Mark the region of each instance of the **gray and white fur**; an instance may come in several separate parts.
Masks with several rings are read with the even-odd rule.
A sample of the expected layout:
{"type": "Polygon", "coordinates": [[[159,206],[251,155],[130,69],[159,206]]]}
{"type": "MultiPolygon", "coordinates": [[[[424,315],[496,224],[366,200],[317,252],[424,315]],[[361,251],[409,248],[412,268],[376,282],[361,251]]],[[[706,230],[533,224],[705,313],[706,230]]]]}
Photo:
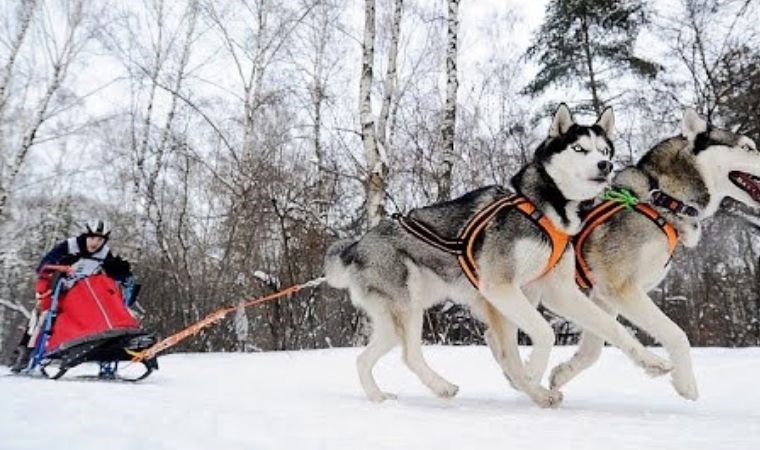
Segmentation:
{"type": "MultiPolygon", "coordinates": [[[[679,231],[679,242],[688,247],[695,247],[701,235],[701,222],[715,213],[724,197],[731,197],[750,206],[760,206],[760,155],[754,142],[746,136],[711,127],[692,110],[685,110],[681,135],[667,139],[653,147],[636,166],[625,169],[615,177],[613,184],[629,189],[643,201],[648,201],[653,181],[667,194],[697,209],[700,214],[696,217],[675,214],[664,208],[656,208],[679,231]]],[[[669,255],[666,236],[650,220],[629,210],[616,215],[591,233],[583,248],[583,255],[590,266],[594,285],[589,297],[612,316],[621,315],[647,332],[661,343],[673,362],[672,382],[677,392],[686,399],[698,399],[698,389],[692,366],[689,341],[685,333],[658,308],[646,293],[664,279],[669,269],[669,255]]],[[[600,355],[604,339],[584,331],[579,347],[573,358],[552,369],[549,386],[558,389],[594,363],[600,355]]]]}
{"type": "MultiPolygon", "coordinates": [[[[621,326],[580,292],[574,284],[574,252],[569,245],[558,264],[546,275],[541,276],[551,252],[550,243],[540,229],[516,210],[498,213],[484,229],[475,246],[475,259],[479,268],[480,289],[476,290],[467,279],[454,256],[437,249],[408,233],[396,221],[384,220],[358,240],[338,241],[327,250],[325,272],[328,283],[335,287],[348,289],[352,302],[369,314],[373,327],[370,342],[357,359],[357,368],[361,384],[369,400],[378,401],[396,397],[379,388],[371,372],[376,362],[397,344],[401,343],[404,363],[439,397],[452,397],[459,389],[429,367],[422,355],[421,332],[424,309],[448,299],[470,305],[474,313],[497,329],[497,338],[490,337],[491,347],[501,368],[514,385],[542,407],[557,406],[563,397],[559,391],[544,388],[540,384],[554,340],[553,330],[536,309],[532,298],[551,298],[547,305],[620,347],[640,365],[655,373],[665,373],[670,369],[667,362],[650,353],[621,326]],[[509,351],[502,351],[500,325],[512,322],[533,339],[534,347],[526,366],[509,351]],[[572,292],[560,297],[556,292],[572,292]]],[[[576,125],[564,103],[555,113],[547,139],[538,147],[533,160],[512,179],[512,188],[527,198],[562,231],[572,235],[580,229],[580,204],[595,197],[607,186],[614,149],[610,140],[615,125],[611,109],[607,109],[593,126],[576,125]]],[[[480,209],[508,193],[503,187],[491,186],[472,191],[457,199],[414,210],[409,215],[426,223],[442,236],[456,237],[470,218],[480,209]]]]}

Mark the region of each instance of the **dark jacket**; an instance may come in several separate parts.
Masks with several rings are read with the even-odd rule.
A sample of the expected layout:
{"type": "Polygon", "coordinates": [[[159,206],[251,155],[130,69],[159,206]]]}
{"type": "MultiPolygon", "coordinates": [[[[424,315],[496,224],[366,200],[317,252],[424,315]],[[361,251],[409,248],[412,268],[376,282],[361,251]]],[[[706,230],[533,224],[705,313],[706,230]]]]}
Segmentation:
{"type": "Polygon", "coordinates": [[[130,263],[120,257],[113,254],[106,242],[95,252],[91,253],[87,251],[86,242],[87,235],[83,234],[60,242],[43,257],[36,270],[37,274],[42,274],[43,268],[47,265],[73,265],[78,261],[85,258],[99,262],[104,272],[110,277],[120,281],[125,281],[131,274],[131,270],[130,263]]]}

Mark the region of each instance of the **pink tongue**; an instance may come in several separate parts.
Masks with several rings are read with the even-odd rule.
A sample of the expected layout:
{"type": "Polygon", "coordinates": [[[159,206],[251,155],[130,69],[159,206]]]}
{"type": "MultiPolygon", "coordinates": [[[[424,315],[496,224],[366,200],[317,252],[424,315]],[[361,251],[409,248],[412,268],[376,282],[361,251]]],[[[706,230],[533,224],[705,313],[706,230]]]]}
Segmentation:
{"type": "Polygon", "coordinates": [[[746,183],[752,186],[749,190],[749,194],[755,201],[760,203],[760,188],[756,179],[752,176],[748,174],[744,173],[739,173],[738,176],[740,178],[746,183]]]}

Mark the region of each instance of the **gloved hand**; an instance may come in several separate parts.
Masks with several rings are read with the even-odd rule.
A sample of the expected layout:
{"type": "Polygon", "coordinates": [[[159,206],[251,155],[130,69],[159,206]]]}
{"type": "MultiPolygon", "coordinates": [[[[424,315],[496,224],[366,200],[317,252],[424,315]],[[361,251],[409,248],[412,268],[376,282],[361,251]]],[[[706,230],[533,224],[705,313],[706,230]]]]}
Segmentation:
{"type": "Polygon", "coordinates": [[[119,256],[114,256],[116,257],[106,259],[103,263],[103,269],[106,274],[110,277],[115,279],[122,280],[128,277],[131,273],[131,266],[129,262],[119,256]]]}
{"type": "Polygon", "coordinates": [[[51,264],[47,264],[42,267],[39,272],[39,276],[41,277],[45,276],[49,278],[53,278],[56,273],[64,273],[68,275],[72,275],[76,274],[76,270],[74,266],[68,265],[51,264]]]}

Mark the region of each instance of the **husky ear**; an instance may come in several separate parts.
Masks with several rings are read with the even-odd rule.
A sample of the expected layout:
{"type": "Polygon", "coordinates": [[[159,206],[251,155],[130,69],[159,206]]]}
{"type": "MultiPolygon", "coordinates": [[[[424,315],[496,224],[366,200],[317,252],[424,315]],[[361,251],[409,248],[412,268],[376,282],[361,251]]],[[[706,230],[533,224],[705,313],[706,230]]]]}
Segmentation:
{"type": "Polygon", "coordinates": [[[684,110],[682,125],[682,135],[692,142],[695,139],[697,135],[707,130],[707,122],[698,115],[693,109],[689,108],[684,110]]]}
{"type": "Polygon", "coordinates": [[[549,137],[558,137],[566,133],[568,130],[574,123],[570,110],[565,103],[561,103],[555,113],[549,132],[549,137]]]}
{"type": "Polygon", "coordinates": [[[615,131],[615,120],[613,111],[611,107],[606,107],[602,113],[596,123],[596,125],[600,126],[605,133],[608,138],[611,139],[614,137],[615,131]]]}

